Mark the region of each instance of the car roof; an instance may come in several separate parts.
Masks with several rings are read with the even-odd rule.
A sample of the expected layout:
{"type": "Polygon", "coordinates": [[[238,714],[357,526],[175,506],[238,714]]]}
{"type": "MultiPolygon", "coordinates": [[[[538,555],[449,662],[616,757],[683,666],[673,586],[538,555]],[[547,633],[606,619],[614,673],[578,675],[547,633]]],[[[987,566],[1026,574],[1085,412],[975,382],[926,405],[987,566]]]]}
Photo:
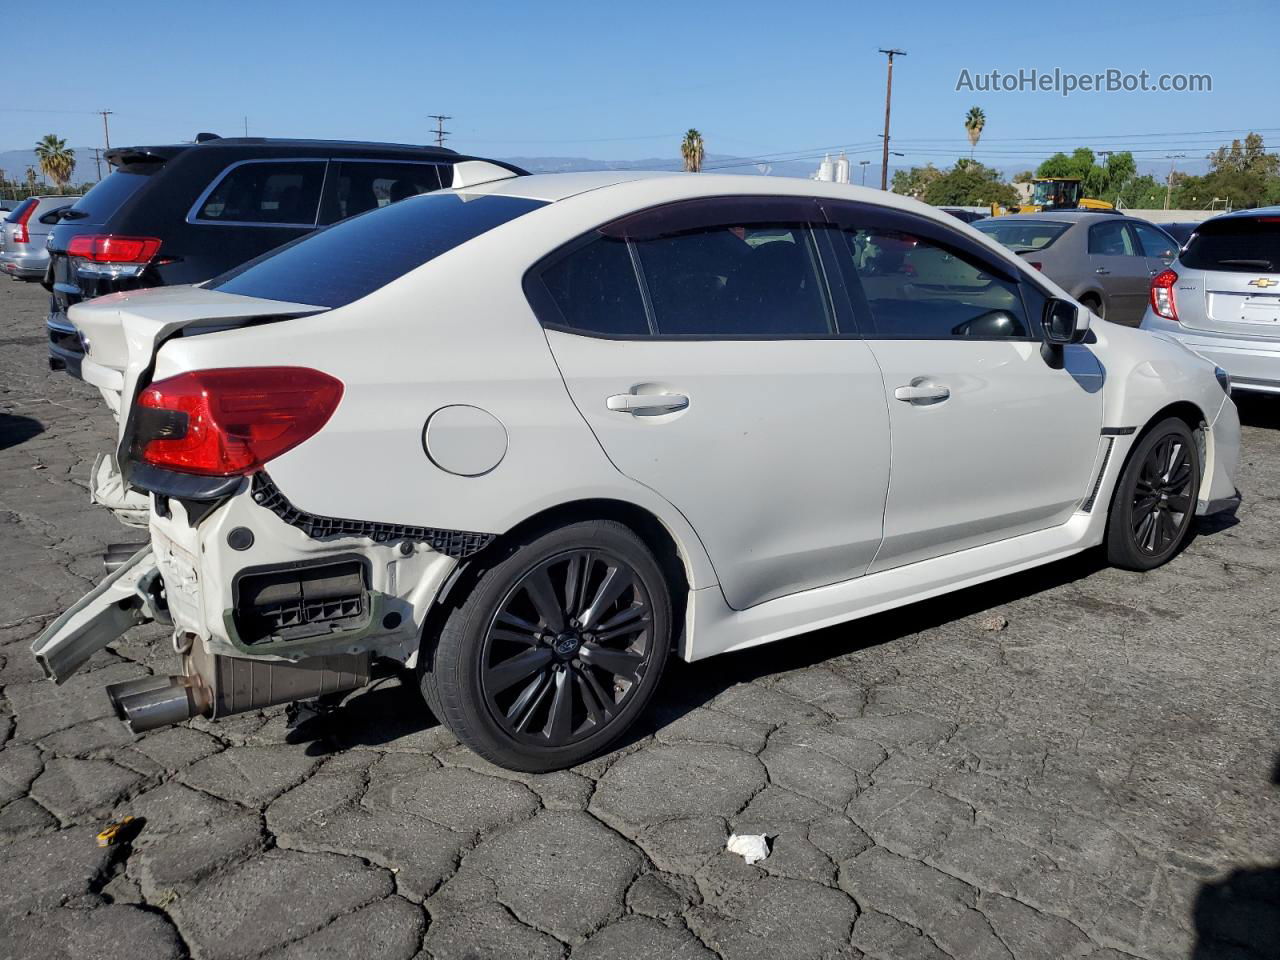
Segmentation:
{"type": "Polygon", "coordinates": [[[1056,210],[1036,212],[1010,214],[991,219],[998,221],[1003,220],[1047,220],[1073,223],[1088,220],[1095,220],[1101,217],[1118,217],[1124,219],[1140,219],[1127,216],[1120,211],[1100,210],[1056,210]]]}
{"type": "Polygon", "coordinates": [[[1228,212],[1209,218],[1215,220],[1241,218],[1264,217],[1280,217],[1280,205],[1274,205],[1270,206],[1250,209],[1244,209],[1228,212]]]}
{"type": "Polygon", "coordinates": [[[193,150],[203,153],[222,150],[252,153],[255,149],[270,152],[289,150],[307,153],[328,151],[373,150],[387,154],[403,154],[421,158],[424,154],[450,160],[465,159],[455,151],[448,148],[398,143],[366,141],[248,137],[216,137],[196,142],[169,144],[141,145],[112,148],[104,152],[104,157],[114,166],[149,158],[168,160],[193,150]]]}

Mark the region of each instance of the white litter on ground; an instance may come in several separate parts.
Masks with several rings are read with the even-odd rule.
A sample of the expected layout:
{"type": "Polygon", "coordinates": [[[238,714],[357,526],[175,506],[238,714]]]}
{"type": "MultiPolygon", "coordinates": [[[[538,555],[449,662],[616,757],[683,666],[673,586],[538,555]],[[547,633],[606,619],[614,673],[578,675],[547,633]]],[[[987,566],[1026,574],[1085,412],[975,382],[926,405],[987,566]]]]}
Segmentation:
{"type": "Polygon", "coordinates": [[[733,834],[729,837],[726,847],[727,851],[741,855],[747,864],[753,864],[767,858],[770,852],[768,841],[766,835],[743,835],[733,834]]]}

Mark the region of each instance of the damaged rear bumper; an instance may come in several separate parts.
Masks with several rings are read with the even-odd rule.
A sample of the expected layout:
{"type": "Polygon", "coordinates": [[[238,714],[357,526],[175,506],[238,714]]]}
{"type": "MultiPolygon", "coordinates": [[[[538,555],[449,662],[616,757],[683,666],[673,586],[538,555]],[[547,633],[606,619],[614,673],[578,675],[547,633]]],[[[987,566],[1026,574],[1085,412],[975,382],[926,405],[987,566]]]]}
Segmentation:
{"type": "Polygon", "coordinates": [[[46,674],[60,684],[99,651],[133,627],[152,621],[170,625],[181,668],[172,676],[148,677],[109,686],[107,693],[118,716],[136,733],[199,715],[214,718],[272,705],[356,689],[369,683],[373,664],[381,659],[414,667],[427,614],[459,560],[424,542],[382,532],[382,539],[304,527],[241,483],[239,491],[215,503],[154,496],[148,511],[149,544],[124,559],[117,544],[104,557],[110,572],[100,584],[46,629],[31,647],[46,674]]]}

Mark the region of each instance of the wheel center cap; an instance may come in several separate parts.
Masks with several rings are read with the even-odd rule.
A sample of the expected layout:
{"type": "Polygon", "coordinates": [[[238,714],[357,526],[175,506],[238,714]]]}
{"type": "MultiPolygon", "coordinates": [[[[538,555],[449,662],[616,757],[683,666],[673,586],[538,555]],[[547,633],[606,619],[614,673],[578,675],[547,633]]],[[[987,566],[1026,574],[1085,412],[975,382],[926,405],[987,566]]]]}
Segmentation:
{"type": "Polygon", "coordinates": [[[579,637],[573,634],[560,634],[555,639],[552,645],[553,649],[558,656],[566,659],[573,656],[579,649],[581,642],[579,637]]]}

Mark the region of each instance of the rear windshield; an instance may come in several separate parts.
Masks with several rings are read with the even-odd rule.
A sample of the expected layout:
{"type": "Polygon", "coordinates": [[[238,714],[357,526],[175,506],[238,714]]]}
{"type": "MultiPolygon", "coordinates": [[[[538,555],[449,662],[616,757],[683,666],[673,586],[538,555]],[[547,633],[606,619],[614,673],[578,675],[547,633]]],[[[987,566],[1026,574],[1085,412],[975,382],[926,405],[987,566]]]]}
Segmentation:
{"type": "Polygon", "coordinates": [[[111,173],[92,188],[74,204],[70,215],[64,215],[65,219],[87,224],[104,224],[131,197],[148,181],[151,175],[162,167],[162,163],[149,164],[132,164],[129,171],[119,170],[111,173]]]}
{"type": "Polygon", "coordinates": [[[4,218],[5,221],[15,221],[24,214],[26,210],[38,203],[37,199],[33,197],[25,199],[20,203],[10,212],[4,218]]]}
{"type": "Polygon", "coordinates": [[[1042,220],[1008,220],[1000,218],[993,218],[972,223],[973,227],[990,236],[995,240],[1013,251],[1019,253],[1038,251],[1048,247],[1072,225],[1066,222],[1042,220]]]}
{"type": "Polygon", "coordinates": [[[209,281],[205,287],[245,296],[336,308],[353,302],[427,262],[481,234],[545,204],[538,200],[504,196],[435,193],[414,197],[382,207],[309,234],[209,281]]]}
{"type": "Polygon", "coordinates": [[[1200,224],[1196,234],[1179,256],[1180,263],[1192,269],[1240,272],[1280,272],[1280,216],[1260,217],[1231,217],[1200,224]]]}

